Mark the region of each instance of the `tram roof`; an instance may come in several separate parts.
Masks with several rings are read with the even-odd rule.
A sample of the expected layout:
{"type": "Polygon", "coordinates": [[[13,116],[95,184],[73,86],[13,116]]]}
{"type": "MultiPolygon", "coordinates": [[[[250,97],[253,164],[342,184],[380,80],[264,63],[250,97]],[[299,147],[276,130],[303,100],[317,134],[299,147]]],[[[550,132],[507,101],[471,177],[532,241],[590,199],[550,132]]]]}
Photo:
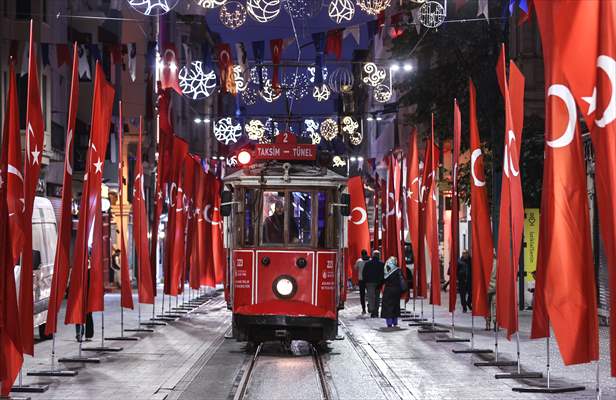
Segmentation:
{"type": "Polygon", "coordinates": [[[282,163],[274,163],[276,164],[259,165],[261,164],[253,165],[248,168],[241,169],[227,176],[223,179],[225,183],[234,185],[253,186],[301,186],[303,187],[336,186],[347,183],[347,178],[330,170],[325,167],[320,167],[312,165],[290,164],[288,179],[284,179],[285,171],[282,163]]]}

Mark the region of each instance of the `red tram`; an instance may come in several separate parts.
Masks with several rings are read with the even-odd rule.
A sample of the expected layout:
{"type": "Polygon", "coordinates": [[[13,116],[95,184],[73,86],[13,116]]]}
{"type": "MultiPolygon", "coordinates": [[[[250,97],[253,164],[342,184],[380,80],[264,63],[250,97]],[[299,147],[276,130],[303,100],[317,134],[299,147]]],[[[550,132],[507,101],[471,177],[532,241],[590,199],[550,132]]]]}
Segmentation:
{"type": "Polygon", "coordinates": [[[226,244],[230,255],[227,274],[230,278],[228,302],[233,313],[232,334],[237,340],[256,342],[278,339],[283,341],[302,340],[316,342],[335,338],[337,334],[338,311],[343,308],[346,295],[343,250],[345,245],[346,219],[343,214],[348,214],[348,195],[342,194],[346,187],[346,178],[326,168],[299,164],[271,162],[242,169],[226,177],[224,181],[227,191],[224,202],[234,205],[225,209],[227,230],[226,244]]]}

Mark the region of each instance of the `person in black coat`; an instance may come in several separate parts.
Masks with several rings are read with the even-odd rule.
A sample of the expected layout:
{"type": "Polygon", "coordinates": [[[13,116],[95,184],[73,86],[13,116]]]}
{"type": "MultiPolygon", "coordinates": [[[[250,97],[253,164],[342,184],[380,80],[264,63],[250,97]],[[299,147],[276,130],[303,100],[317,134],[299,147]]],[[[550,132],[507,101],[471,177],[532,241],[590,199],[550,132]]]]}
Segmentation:
{"type": "Polygon", "coordinates": [[[472,310],[472,266],[470,254],[467,250],[464,250],[462,256],[458,261],[457,272],[458,290],[462,307],[464,313],[466,313],[468,308],[472,310]]]}
{"type": "Polygon", "coordinates": [[[381,311],[381,318],[386,319],[387,327],[398,327],[398,318],[400,315],[400,299],[402,292],[402,275],[397,263],[397,258],[392,256],[387,261],[384,268],[384,282],[383,301],[381,311]]]}
{"type": "Polygon", "coordinates": [[[364,264],[362,276],[366,289],[366,294],[368,305],[368,310],[373,318],[378,317],[380,294],[380,288],[382,284],[384,276],[384,265],[380,260],[380,252],[376,249],[373,253],[372,258],[364,264]]]}

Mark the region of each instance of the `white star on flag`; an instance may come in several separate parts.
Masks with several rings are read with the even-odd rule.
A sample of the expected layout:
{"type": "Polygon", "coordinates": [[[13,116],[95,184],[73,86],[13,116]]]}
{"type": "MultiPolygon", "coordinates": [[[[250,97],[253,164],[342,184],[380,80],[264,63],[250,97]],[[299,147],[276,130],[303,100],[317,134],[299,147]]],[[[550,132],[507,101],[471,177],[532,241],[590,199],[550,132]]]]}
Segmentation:
{"type": "Polygon", "coordinates": [[[31,152],[33,159],[32,164],[39,164],[39,156],[41,153],[38,149],[36,145],[34,151],[31,152]]]}
{"type": "Polygon", "coordinates": [[[95,167],[95,173],[102,173],[102,168],[103,162],[101,162],[100,157],[97,162],[93,164],[95,167]]]}
{"type": "Polygon", "coordinates": [[[593,89],[593,92],[591,96],[586,97],[582,97],[583,100],[589,104],[589,108],[587,114],[587,115],[591,115],[596,109],[597,90],[596,85],[593,89]]]}
{"type": "Polygon", "coordinates": [[[162,191],[158,191],[157,195],[158,199],[162,199],[162,191]]]}

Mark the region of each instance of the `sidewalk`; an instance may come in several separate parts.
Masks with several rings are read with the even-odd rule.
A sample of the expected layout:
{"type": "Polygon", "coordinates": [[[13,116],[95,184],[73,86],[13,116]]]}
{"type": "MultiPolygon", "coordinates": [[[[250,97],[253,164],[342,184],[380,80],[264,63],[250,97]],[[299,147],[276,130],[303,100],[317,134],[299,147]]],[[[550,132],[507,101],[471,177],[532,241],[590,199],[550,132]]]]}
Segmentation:
{"type": "MultiPolygon", "coordinates": [[[[49,390],[41,394],[29,394],[33,400],[43,399],[47,400],[56,399],[95,400],[128,399],[132,400],[164,398],[169,390],[184,376],[204,352],[224,335],[229,326],[231,314],[227,311],[223,296],[217,295],[204,305],[167,326],[154,327],[155,333],[125,333],[125,336],[138,336],[140,341],[105,341],[106,346],[123,347],[124,351],[109,353],[83,352],[84,356],[101,358],[100,364],[84,364],[80,363],[56,364],[58,368],[78,370],[78,375],[74,377],[41,377],[23,376],[23,384],[49,384],[49,390]]],[[[56,357],[77,356],[78,344],[75,339],[74,325],[63,325],[64,306],[59,315],[59,330],[56,340],[56,357]]],[[[119,294],[106,294],[105,299],[105,337],[120,336],[120,319],[119,294]]],[[[24,371],[49,370],[52,340],[48,340],[35,344],[35,357],[25,356],[24,371]]],[[[101,346],[101,313],[94,313],[95,335],[92,342],[84,342],[83,347],[101,346]]],[[[125,328],[137,328],[137,309],[124,311],[125,328]]],[[[152,305],[142,307],[142,322],[148,321],[152,313],[152,305]]],[[[156,314],[160,314],[162,296],[158,290],[156,314]]],[[[14,393],[15,398],[22,394],[14,393]]],[[[136,293],[134,299],[137,308],[136,293]]],[[[175,307],[174,299],[171,307],[175,307]]]]}
{"type": "MultiPolygon", "coordinates": [[[[408,322],[400,321],[401,329],[390,331],[386,330],[384,320],[379,318],[372,319],[362,314],[357,291],[349,295],[345,309],[341,314],[341,320],[363,346],[373,349],[372,354],[384,362],[392,378],[403,383],[416,399],[596,399],[595,387],[596,363],[564,367],[555,338],[550,339],[551,367],[551,384],[586,385],[586,391],[561,394],[534,394],[513,392],[510,388],[524,386],[524,382],[494,378],[494,373],[515,372],[516,367],[475,367],[473,362],[493,359],[491,355],[453,354],[452,349],[468,348],[469,343],[437,343],[435,339],[449,334],[419,334],[416,327],[409,327],[408,322]]],[[[546,340],[529,340],[531,311],[524,311],[519,314],[522,369],[526,371],[545,373],[546,351],[546,340]]],[[[616,399],[616,379],[609,378],[609,335],[607,327],[600,327],[600,379],[603,399],[616,399]]],[[[485,324],[483,318],[475,317],[475,348],[494,349],[494,333],[483,330],[485,324]]],[[[461,309],[456,312],[456,337],[470,338],[471,313],[462,314],[461,309]]],[[[499,360],[515,360],[515,340],[508,342],[502,330],[499,335],[499,360]]],[[[435,321],[450,327],[451,315],[445,306],[435,307],[435,321]]],[[[424,302],[424,317],[431,318],[431,306],[424,302]]],[[[529,385],[538,385],[538,380],[527,380],[529,385]]],[[[412,311],[411,301],[405,309],[412,311]]],[[[443,293],[443,299],[447,299],[448,293],[443,293]]],[[[419,302],[415,307],[419,313],[419,302]]]]}

